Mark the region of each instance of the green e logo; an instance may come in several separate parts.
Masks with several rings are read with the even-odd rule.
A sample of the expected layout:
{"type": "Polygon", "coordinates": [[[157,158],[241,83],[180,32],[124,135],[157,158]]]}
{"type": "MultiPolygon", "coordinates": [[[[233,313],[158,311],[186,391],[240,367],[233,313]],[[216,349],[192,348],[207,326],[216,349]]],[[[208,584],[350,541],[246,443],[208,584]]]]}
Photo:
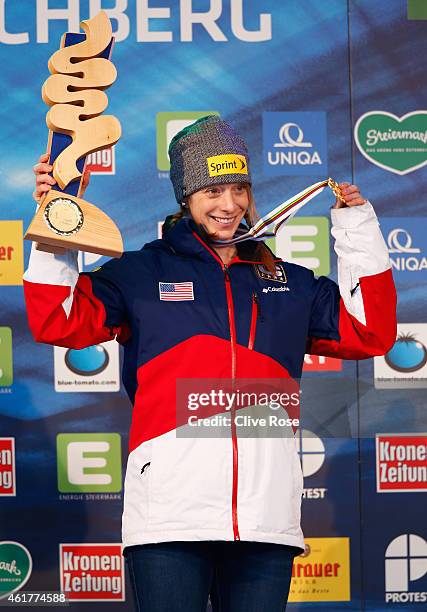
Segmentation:
{"type": "Polygon", "coordinates": [[[327,217],[299,217],[291,220],[280,230],[274,239],[267,240],[267,244],[271,247],[274,252],[285,261],[301,265],[310,269],[317,275],[328,275],[330,271],[329,226],[329,221],[327,217]]]}
{"type": "Polygon", "coordinates": [[[57,455],[58,487],[59,491],[64,493],[75,492],[121,492],[122,480],[121,453],[121,439],[119,433],[79,433],[75,434],[57,434],[57,455]]]}

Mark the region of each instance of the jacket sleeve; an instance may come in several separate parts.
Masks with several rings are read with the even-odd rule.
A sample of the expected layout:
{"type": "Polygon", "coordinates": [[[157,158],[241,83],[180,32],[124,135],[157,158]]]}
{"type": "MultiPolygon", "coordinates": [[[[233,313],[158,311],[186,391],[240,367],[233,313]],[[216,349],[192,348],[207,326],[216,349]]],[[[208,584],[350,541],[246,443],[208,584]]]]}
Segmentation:
{"type": "Polygon", "coordinates": [[[36,341],[77,349],[110,340],[117,336],[118,341],[125,341],[130,332],[126,320],[125,304],[117,280],[118,260],[108,261],[98,272],[79,274],[77,260],[78,252],[67,250],[63,256],[36,250],[33,244],[28,267],[24,275],[24,292],[29,326],[36,341]]]}
{"type": "Polygon", "coordinates": [[[321,276],[315,283],[315,291],[311,314],[307,352],[311,354],[349,359],[361,359],[384,354],[392,347],[396,339],[396,295],[387,248],[380,230],[378,221],[371,203],[358,206],[332,210],[332,234],[335,239],[335,250],[338,256],[338,285],[329,279],[321,276]]]}

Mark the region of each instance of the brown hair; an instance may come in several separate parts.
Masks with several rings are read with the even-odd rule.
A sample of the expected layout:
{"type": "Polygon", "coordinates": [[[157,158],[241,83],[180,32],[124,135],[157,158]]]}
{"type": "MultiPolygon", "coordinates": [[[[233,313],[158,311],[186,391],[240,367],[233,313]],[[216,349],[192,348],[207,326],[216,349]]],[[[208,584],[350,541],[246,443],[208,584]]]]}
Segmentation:
{"type": "MultiPolygon", "coordinates": [[[[262,242],[258,242],[255,251],[255,258],[261,262],[275,278],[276,275],[276,269],[273,255],[269,248],[262,242]]],[[[256,207],[251,187],[248,183],[245,186],[248,194],[249,204],[248,209],[244,216],[246,222],[248,227],[252,227],[260,218],[259,214],[256,207]]],[[[173,227],[184,215],[185,210],[181,204],[181,209],[169,217],[168,218],[167,229],[173,227]]],[[[188,199],[185,197],[184,201],[188,207],[188,199]]]]}

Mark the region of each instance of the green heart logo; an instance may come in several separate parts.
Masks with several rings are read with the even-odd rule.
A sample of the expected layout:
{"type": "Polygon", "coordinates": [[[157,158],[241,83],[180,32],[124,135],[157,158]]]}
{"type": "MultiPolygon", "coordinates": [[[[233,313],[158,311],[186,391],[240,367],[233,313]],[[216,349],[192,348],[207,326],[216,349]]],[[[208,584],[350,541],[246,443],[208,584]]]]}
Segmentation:
{"type": "Polygon", "coordinates": [[[372,111],[361,116],[356,123],[354,133],[356,143],[360,151],[369,161],[382,168],[400,175],[408,174],[422,167],[427,164],[427,111],[415,111],[405,115],[400,118],[390,113],[382,111],[372,111]]]}
{"type": "Polygon", "coordinates": [[[31,574],[32,568],[32,559],[30,554],[26,547],[16,542],[8,541],[2,541],[0,544],[0,600],[6,597],[10,594],[21,589],[28,580],[31,574]]]}

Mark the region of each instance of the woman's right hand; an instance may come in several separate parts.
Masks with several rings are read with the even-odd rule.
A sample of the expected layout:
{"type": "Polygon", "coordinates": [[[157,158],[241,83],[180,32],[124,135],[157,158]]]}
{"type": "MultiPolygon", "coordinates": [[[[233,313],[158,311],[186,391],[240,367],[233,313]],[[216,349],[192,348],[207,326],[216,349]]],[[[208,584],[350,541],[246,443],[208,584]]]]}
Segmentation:
{"type": "Polygon", "coordinates": [[[33,193],[33,197],[36,202],[39,203],[41,199],[56,183],[55,179],[48,173],[52,171],[52,166],[48,164],[49,154],[45,153],[39,157],[39,163],[34,166],[33,170],[36,177],[36,185],[35,190],[33,193]]]}
{"type": "MultiPolygon", "coordinates": [[[[48,163],[49,158],[49,154],[45,153],[39,157],[39,163],[34,166],[33,170],[36,177],[36,187],[33,193],[33,199],[39,204],[41,199],[56,184],[55,179],[48,173],[52,172],[53,166],[48,163]]],[[[83,174],[83,178],[79,195],[79,197],[82,197],[89,183],[90,173],[87,169],[83,174]]]]}

